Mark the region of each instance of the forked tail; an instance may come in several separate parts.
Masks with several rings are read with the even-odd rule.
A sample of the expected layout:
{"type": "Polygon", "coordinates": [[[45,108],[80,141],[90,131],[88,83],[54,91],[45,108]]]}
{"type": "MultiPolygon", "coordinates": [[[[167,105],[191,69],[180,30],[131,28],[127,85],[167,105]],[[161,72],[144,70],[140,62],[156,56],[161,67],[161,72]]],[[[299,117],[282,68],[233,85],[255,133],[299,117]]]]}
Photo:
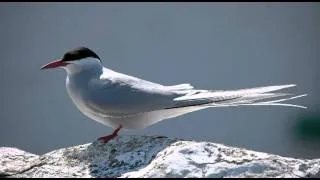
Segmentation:
{"type": "Polygon", "coordinates": [[[278,106],[286,106],[302,108],[307,108],[307,107],[299,105],[284,103],[281,102],[302,97],[308,94],[304,94],[295,96],[289,93],[270,93],[277,90],[288,88],[296,85],[292,84],[289,85],[269,86],[253,88],[245,89],[234,90],[224,91],[218,91],[196,90],[190,90],[183,96],[173,99],[179,104],[186,106],[188,103],[190,107],[191,106],[197,105],[214,107],[237,106],[254,106],[258,105],[269,106],[273,105],[278,106]],[[290,96],[288,97],[278,99],[284,96],[290,96]]]}

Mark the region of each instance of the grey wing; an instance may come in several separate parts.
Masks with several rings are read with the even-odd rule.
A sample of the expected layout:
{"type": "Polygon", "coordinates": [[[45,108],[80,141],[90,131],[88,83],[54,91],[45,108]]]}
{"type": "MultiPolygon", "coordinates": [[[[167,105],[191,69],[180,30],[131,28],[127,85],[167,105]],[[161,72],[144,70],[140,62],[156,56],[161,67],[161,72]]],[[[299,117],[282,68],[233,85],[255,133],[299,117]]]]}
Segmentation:
{"type": "Polygon", "coordinates": [[[89,85],[89,91],[88,96],[90,96],[87,101],[88,105],[98,111],[105,114],[121,115],[138,113],[164,109],[175,106],[174,98],[181,96],[180,94],[175,92],[174,89],[183,88],[181,87],[185,85],[179,86],[165,86],[147,81],[137,78],[118,73],[115,76],[103,77],[100,79],[92,80],[89,85]]]}
{"type": "Polygon", "coordinates": [[[285,105],[277,103],[294,98],[301,97],[299,96],[277,100],[277,102],[273,101],[258,101],[260,100],[287,95],[283,93],[270,93],[270,92],[294,86],[295,85],[289,85],[271,86],[254,88],[223,91],[201,90],[194,89],[190,84],[182,84],[170,86],[166,86],[116,72],[109,70],[104,70],[106,71],[100,79],[92,80],[89,85],[88,95],[89,97],[87,101],[88,105],[100,112],[104,114],[108,113],[116,115],[132,114],[167,109],[206,105],[215,106],[251,105],[285,105]]]}

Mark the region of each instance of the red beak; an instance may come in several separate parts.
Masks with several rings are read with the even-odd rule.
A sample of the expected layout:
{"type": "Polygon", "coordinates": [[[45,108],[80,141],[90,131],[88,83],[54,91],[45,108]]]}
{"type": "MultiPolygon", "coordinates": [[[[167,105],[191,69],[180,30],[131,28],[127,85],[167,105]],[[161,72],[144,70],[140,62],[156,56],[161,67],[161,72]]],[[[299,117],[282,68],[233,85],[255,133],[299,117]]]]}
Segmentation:
{"type": "Polygon", "coordinates": [[[48,69],[60,67],[67,65],[67,63],[66,63],[59,59],[59,60],[54,61],[47,64],[41,67],[41,71],[43,69],[48,69]]]}

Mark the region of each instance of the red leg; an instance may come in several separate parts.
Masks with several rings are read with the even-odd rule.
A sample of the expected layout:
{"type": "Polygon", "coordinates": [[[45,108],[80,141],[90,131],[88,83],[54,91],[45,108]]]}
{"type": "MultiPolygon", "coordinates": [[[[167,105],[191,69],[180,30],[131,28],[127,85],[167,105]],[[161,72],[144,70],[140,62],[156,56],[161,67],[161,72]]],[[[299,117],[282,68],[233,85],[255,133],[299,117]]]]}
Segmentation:
{"type": "Polygon", "coordinates": [[[103,141],[101,142],[106,143],[110,140],[116,137],[117,136],[119,131],[122,127],[122,125],[118,125],[120,126],[116,129],[114,131],[112,134],[108,135],[98,138],[98,140],[103,141]]]}

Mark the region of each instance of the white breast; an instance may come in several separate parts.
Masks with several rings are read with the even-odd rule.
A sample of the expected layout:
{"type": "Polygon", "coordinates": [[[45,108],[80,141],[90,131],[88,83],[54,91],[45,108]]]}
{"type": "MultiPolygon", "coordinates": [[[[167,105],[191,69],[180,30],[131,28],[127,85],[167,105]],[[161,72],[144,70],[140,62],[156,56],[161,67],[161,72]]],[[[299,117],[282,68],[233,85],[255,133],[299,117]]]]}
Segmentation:
{"type": "Polygon", "coordinates": [[[91,107],[86,106],[86,104],[81,95],[79,91],[76,90],[78,89],[73,88],[69,81],[69,79],[67,76],[66,81],[66,87],[68,94],[76,106],[83,114],[92,119],[105,125],[113,128],[117,128],[118,126],[118,124],[113,122],[114,121],[110,120],[105,116],[102,116],[97,113],[90,108],[91,107]]]}

